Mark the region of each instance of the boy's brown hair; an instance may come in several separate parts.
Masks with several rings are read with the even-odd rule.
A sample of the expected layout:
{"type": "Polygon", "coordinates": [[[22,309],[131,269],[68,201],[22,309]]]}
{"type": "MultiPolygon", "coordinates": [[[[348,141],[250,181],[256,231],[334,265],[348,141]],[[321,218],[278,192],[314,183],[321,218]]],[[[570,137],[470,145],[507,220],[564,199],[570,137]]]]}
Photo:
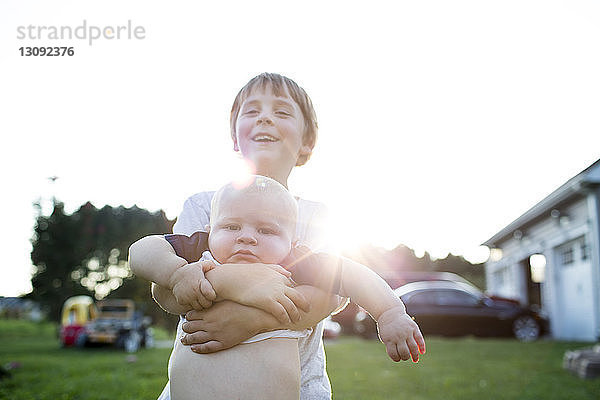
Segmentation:
{"type": "MultiPolygon", "coordinates": [[[[269,86],[276,96],[287,96],[286,89],[290,96],[298,105],[304,118],[305,131],[303,134],[303,144],[313,148],[316,142],[318,127],[316,116],[311,100],[303,88],[291,79],[281,75],[273,73],[263,73],[253,78],[240,90],[235,99],[231,111],[230,121],[231,131],[231,136],[235,139],[236,132],[235,128],[241,105],[250,94],[257,88],[264,90],[269,86]]],[[[298,159],[296,165],[300,166],[304,164],[308,161],[310,154],[306,155],[301,155],[298,159]]]]}

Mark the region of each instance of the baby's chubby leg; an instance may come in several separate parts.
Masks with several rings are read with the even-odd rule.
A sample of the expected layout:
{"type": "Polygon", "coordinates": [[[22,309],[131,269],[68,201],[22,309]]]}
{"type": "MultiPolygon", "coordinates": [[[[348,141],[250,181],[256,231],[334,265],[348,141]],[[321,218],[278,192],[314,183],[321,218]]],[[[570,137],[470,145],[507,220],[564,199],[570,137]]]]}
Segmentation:
{"type": "Polygon", "coordinates": [[[187,346],[177,343],[172,358],[170,384],[172,400],[232,399],[265,400],[273,399],[290,400],[299,400],[300,370],[297,338],[272,338],[250,344],[241,344],[229,349],[209,354],[196,354],[187,346]]]}

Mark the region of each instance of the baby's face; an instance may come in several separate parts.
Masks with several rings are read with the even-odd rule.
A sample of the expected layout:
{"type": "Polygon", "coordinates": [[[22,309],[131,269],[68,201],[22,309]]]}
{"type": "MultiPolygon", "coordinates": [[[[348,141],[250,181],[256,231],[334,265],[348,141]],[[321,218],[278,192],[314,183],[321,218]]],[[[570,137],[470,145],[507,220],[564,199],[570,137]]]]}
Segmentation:
{"type": "Polygon", "coordinates": [[[209,248],[214,258],[221,263],[255,263],[278,264],[290,253],[295,227],[293,217],[277,200],[263,194],[253,194],[247,195],[232,194],[221,200],[215,220],[211,222],[211,228],[209,236],[209,248]]]}

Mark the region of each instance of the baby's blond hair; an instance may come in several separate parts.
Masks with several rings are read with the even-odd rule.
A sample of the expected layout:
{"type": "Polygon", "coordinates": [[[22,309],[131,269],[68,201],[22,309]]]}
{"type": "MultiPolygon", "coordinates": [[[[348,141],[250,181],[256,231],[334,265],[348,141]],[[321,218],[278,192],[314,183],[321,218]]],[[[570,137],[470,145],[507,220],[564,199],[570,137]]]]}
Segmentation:
{"type": "MultiPolygon", "coordinates": [[[[284,186],[275,180],[264,176],[254,175],[249,180],[249,184],[241,186],[236,183],[229,183],[218,190],[214,195],[211,202],[210,224],[212,228],[218,217],[221,205],[225,201],[233,194],[240,195],[253,195],[268,196],[277,200],[278,204],[282,205],[285,211],[284,217],[290,224],[291,233],[294,237],[296,223],[298,215],[298,206],[295,199],[284,186]]],[[[265,209],[265,213],[271,210],[265,209]]]]}

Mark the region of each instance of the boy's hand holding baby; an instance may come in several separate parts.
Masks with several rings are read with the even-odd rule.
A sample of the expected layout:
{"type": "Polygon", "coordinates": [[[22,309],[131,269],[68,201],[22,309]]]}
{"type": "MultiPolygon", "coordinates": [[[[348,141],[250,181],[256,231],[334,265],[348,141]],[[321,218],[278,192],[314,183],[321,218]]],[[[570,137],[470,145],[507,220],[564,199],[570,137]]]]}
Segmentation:
{"type": "MultiPolygon", "coordinates": [[[[264,324],[259,323],[253,308],[232,302],[223,301],[214,303],[209,309],[187,311],[186,320],[182,327],[185,334],[181,340],[183,344],[190,345],[193,351],[200,354],[219,351],[230,348],[255,335],[268,330],[264,329],[264,324]],[[234,310],[239,307],[243,307],[245,312],[238,314],[234,310]]],[[[272,330],[280,327],[279,323],[273,317],[274,323],[272,330]]]]}

